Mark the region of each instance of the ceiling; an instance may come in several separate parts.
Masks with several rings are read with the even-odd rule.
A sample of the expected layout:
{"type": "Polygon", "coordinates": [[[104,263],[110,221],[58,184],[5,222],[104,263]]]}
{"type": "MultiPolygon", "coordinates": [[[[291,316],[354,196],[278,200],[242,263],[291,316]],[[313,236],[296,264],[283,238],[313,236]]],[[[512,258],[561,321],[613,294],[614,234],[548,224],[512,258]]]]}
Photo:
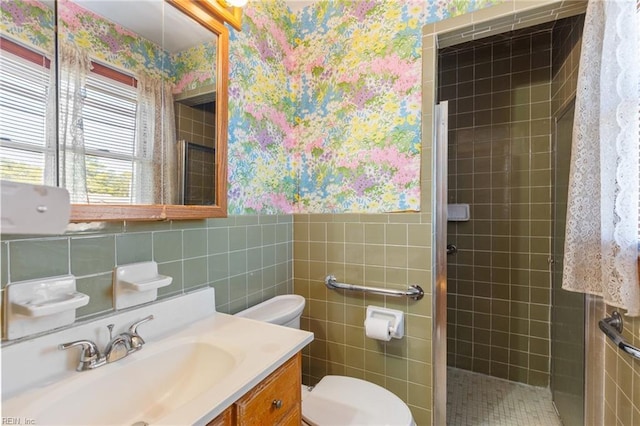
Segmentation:
{"type": "Polygon", "coordinates": [[[164,1],[156,0],[117,1],[111,0],[71,0],[76,4],[126,28],[157,44],[170,53],[179,52],[212,39],[214,34],[164,1]]]}
{"type": "MultiPolygon", "coordinates": [[[[70,0],[73,2],[152,41],[161,46],[170,53],[178,52],[211,39],[212,33],[162,0],[138,0],[134,1],[118,0],[70,0]],[[164,25],[160,24],[164,15],[164,25]],[[190,27],[189,31],[183,30],[190,27]]],[[[284,0],[288,7],[295,13],[312,4],[319,2],[319,0],[284,0]]]]}

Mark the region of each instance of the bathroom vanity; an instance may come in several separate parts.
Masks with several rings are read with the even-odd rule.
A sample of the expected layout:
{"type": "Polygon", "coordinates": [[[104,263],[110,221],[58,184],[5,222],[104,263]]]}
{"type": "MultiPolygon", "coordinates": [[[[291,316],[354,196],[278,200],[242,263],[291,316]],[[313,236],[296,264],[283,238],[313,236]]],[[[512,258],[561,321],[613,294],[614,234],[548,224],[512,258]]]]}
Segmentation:
{"type": "Polygon", "coordinates": [[[210,426],[257,425],[278,425],[287,426],[300,425],[302,420],[301,413],[301,356],[299,352],[275,371],[208,424],[210,426]]]}
{"type": "Polygon", "coordinates": [[[52,333],[2,346],[2,398],[3,416],[43,424],[85,425],[90,424],[149,424],[160,425],[191,424],[195,425],[300,424],[300,350],[314,339],[311,333],[215,312],[214,289],[208,288],[171,299],[123,311],[112,316],[78,324],[52,333]],[[75,370],[80,356],[79,350],[58,350],[59,343],[83,339],[91,340],[102,350],[110,340],[107,325],[115,324],[114,333],[123,333],[129,325],[149,316],[155,317],[137,328],[146,343],[142,349],[124,358],[92,370],[79,372],[75,370]]]}

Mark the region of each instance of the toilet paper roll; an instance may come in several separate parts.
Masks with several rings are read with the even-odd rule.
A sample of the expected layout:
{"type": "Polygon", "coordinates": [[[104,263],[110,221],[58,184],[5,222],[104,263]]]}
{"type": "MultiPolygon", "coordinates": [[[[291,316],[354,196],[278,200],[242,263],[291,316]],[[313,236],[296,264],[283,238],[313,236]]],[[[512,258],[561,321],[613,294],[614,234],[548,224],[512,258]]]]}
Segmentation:
{"type": "Polygon", "coordinates": [[[390,325],[390,321],[385,319],[377,318],[367,318],[365,321],[365,331],[367,337],[379,340],[387,341],[391,341],[390,325]]]}

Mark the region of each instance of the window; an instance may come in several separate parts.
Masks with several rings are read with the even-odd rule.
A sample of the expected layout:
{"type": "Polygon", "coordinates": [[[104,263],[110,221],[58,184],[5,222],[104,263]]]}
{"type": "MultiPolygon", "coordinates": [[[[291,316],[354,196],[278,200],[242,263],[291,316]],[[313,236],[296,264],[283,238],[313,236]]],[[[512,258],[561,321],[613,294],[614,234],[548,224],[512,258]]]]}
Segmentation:
{"type": "MultiPolygon", "coordinates": [[[[56,118],[53,99],[49,99],[50,63],[43,55],[3,38],[1,42],[0,81],[0,178],[24,183],[56,185],[56,142],[53,137],[47,142],[47,126],[54,128],[56,118]],[[52,110],[47,118],[47,105],[50,100],[52,110]]],[[[81,120],[77,123],[84,133],[84,154],[88,199],[89,203],[133,203],[132,181],[137,161],[135,154],[137,91],[136,79],[104,66],[93,62],[93,68],[81,93],[84,101],[81,120]]],[[[65,114],[63,101],[60,106],[61,114],[65,114]]]]}
{"type": "MultiPolygon", "coordinates": [[[[90,203],[129,203],[133,202],[132,187],[135,161],[136,101],[137,94],[134,81],[127,84],[105,76],[98,72],[92,72],[88,77],[85,89],[86,96],[83,111],[83,123],[85,142],[87,188],[90,203]]],[[[94,66],[94,71],[101,68],[94,66]]]]}
{"type": "MultiPolygon", "coordinates": [[[[55,146],[47,146],[46,134],[47,122],[47,103],[50,77],[49,62],[44,56],[5,39],[0,42],[2,46],[0,66],[0,178],[25,183],[55,185],[55,146]],[[45,172],[45,164],[50,168],[45,172]]],[[[56,120],[53,115],[50,120],[56,120]]]]}

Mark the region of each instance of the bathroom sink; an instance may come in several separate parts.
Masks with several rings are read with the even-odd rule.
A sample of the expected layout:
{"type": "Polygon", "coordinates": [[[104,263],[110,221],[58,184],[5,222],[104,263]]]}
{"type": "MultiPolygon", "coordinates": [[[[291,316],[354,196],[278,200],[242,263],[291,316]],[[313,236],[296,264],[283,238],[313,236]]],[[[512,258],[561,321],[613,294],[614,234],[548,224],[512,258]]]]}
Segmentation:
{"type": "Polygon", "coordinates": [[[157,349],[148,344],[143,350],[128,358],[93,371],[79,373],[68,383],[56,387],[54,392],[24,408],[38,424],[57,425],[125,425],[154,423],[204,393],[232,371],[243,355],[207,343],[197,342],[172,342],[172,346],[157,349]]]}
{"type": "Polygon", "coordinates": [[[189,425],[204,426],[250,390],[314,339],[310,333],[216,312],[212,287],[83,324],[2,347],[2,418],[20,419],[21,424],[54,425],[189,425]],[[142,349],[114,362],[86,371],[77,372],[80,350],[58,350],[59,343],[85,339],[93,340],[100,349],[105,348],[110,338],[106,328],[110,324],[116,323],[116,332],[122,332],[131,324],[153,313],[155,319],[146,323],[139,329],[146,343],[142,349]]]}

